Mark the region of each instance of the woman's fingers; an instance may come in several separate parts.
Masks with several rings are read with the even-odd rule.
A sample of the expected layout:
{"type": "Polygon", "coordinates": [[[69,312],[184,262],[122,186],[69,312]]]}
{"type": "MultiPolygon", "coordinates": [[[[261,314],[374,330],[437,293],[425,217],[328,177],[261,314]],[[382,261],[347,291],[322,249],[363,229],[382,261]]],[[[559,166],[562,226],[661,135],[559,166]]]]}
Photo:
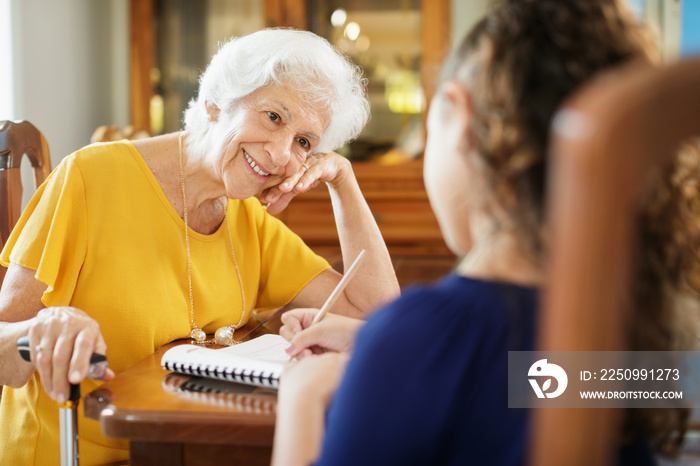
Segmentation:
{"type": "Polygon", "coordinates": [[[298,322],[291,322],[289,323],[283,323],[279,330],[279,334],[289,341],[293,338],[295,334],[302,330],[298,322]]]}
{"type": "Polygon", "coordinates": [[[298,172],[293,175],[289,180],[285,180],[280,186],[281,192],[293,192],[298,194],[314,187],[321,182],[332,182],[338,175],[342,167],[341,160],[346,161],[343,157],[334,153],[319,155],[313,155],[309,156],[298,172]]]}
{"type": "Polygon", "coordinates": [[[115,374],[113,370],[108,368],[105,372],[104,376],[99,380],[101,380],[105,382],[112,380],[115,376],[115,374]]]}
{"type": "Polygon", "coordinates": [[[92,325],[87,327],[77,335],[73,347],[72,356],[68,373],[68,379],[70,383],[80,383],[87,375],[89,368],[89,362],[93,353],[105,354],[106,350],[106,345],[103,340],[98,328],[92,325]]]}
{"type": "Polygon", "coordinates": [[[289,192],[283,192],[280,187],[270,188],[266,197],[261,196],[261,202],[267,203],[267,212],[274,215],[284,210],[295,196],[316,186],[320,182],[317,180],[310,180],[305,183],[293,185],[289,192]]]}
{"type": "Polygon", "coordinates": [[[296,172],[285,179],[278,185],[267,189],[260,195],[260,200],[267,205],[267,211],[272,214],[276,214],[284,210],[294,197],[298,194],[313,188],[321,182],[332,182],[337,179],[345,167],[350,165],[346,159],[335,153],[310,155],[296,172]]]}
{"type": "Polygon", "coordinates": [[[281,317],[282,326],[279,333],[282,336],[289,341],[297,334],[310,325],[318,311],[318,309],[304,308],[297,308],[283,313],[281,317]]]}
{"type": "MultiPolygon", "coordinates": [[[[79,309],[67,307],[54,307],[44,309],[39,312],[29,332],[30,348],[36,369],[47,393],[54,399],[60,402],[66,401],[69,395],[69,383],[80,383],[87,375],[90,359],[93,353],[106,354],[106,345],[101,335],[97,322],[79,309]]],[[[113,377],[113,372],[109,371],[106,377],[113,377]]]]}
{"type": "Polygon", "coordinates": [[[332,314],[328,314],[325,319],[313,326],[307,326],[301,331],[295,334],[290,341],[290,347],[286,350],[291,357],[295,357],[299,359],[311,354],[319,354],[327,352],[350,352],[354,345],[355,336],[360,327],[364,324],[364,321],[360,320],[332,314]]]}
{"type": "Polygon", "coordinates": [[[305,176],[307,179],[308,184],[308,173],[313,173],[310,168],[315,164],[311,161],[311,157],[310,156],[305,163],[301,165],[298,171],[287,178],[280,183],[279,188],[282,193],[288,193],[294,191],[300,192],[304,187],[304,183],[300,180],[305,176]]]}
{"type": "MultiPolygon", "coordinates": [[[[53,365],[54,342],[49,340],[48,338],[42,338],[41,342],[35,346],[30,344],[30,348],[34,347],[34,360],[35,366],[44,385],[44,387],[48,394],[53,398],[53,380],[52,373],[53,365]]],[[[30,342],[32,341],[30,335],[30,342]]]]}
{"type": "Polygon", "coordinates": [[[285,193],[280,196],[274,201],[268,203],[266,209],[271,215],[275,215],[281,212],[286,208],[297,193],[292,192],[290,193],[285,193]]]}
{"type": "MultiPolygon", "coordinates": [[[[302,183],[301,178],[305,176],[309,171],[310,167],[313,163],[310,156],[305,163],[301,165],[297,171],[283,180],[280,184],[264,190],[260,197],[261,202],[275,205],[285,198],[289,200],[295,195],[306,190],[310,186],[309,177],[306,177],[306,181],[302,183]]],[[[285,205],[289,203],[287,201],[285,205]]]]}
{"type": "Polygon", "coordinates": [[[73,351],[72,344],[72,338],[61,335],[56,341],[51,367],[53,398],[60,403],[65,402],[68,398],[69,394],[68,371],[73,351]]]}

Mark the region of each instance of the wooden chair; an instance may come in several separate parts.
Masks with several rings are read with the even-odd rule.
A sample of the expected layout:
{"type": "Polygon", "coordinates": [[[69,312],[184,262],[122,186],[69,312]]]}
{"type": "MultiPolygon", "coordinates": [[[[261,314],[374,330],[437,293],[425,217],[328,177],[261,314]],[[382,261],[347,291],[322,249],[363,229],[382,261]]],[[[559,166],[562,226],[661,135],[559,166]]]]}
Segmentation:
{"type": "MultiPolygon", "coordinates": [[[[674,64],[661,69],[626,69],[594,82],[571,99],[554,120],[552,147],[553,167],[549,197],[549,217],[551,224],[549,276],[538,345],[540,350],[625,350],[624,328],[631,317],[620,311],[632,264],[631,244],[634,240],[634,204],[640,193],[644,174],[654,166],[666,163],[684,140],[700,133],[700,58],[674,64]]],[[[535,409],[534,413],[530,465],[604,465],[612,463],[621,410],[607,409],[535,409]]]]}
{"type": "MultiPolygon", "coordinates": [[[[0,122],[0,249],[4,246],[11,231],[18,220],[22,209],[21,203],[23,190],[20,173],[20,166],[23,155],[27,156],[34,171],[35,189],[42,183],[51,171],[51,166],[47,142],[41,132],[33,125],[27,121],[14,122],[5,120],[0,122]]],[[[4,278],[6,269],[0,266],[0,285],[4,278]]]]}
{"type": "MultiPolygon", "coordinates": [[[[26,154],[34,170],[35,176],[35,190],[43,181],[51,171],[48,146],[42,133],[33,125],[26,121],[14,122],[5,120],[0,122],[0,249],[3,248],[12,229],[18,220],[21,212],[22,186],[20,171],[22,156],[26,154]]],[[[0,266],[0,287],[4,278],[6,271],[4,267],[0,266]]],[[[0,384],[0,397],[2,393],[2,388],[0,384]]]]}

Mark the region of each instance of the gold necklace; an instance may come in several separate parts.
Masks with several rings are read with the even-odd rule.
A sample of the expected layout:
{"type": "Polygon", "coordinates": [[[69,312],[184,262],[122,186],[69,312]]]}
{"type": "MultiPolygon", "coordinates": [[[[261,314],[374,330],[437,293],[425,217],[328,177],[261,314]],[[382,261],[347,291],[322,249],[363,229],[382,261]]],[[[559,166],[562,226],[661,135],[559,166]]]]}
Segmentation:
{"type": "Polygon", "coordinates": [[[229,346],[236,343],[233,338],[233,333],[235,329],[240,327],[245,314],[245,300],[243,284],[232,243],[230,231],[226,215],[224,219],[226,226],[231,255],[232,256],[241,291],[242,304],[241,315],[238,322],[232,326],[225,326],[217,329],[214,340],[207,340],[205,332],[197,326],[195,322],[191,270],[191,257],[189,239],[188,217],[182,155],[182,139],[183,133],[181,132],[178,138],[179,164],[183,206],[183,218],[185,225],[185,238],[187,257],[187,272],[189,289],[190,309],[190,318],[191,330],[190,337],[198,344],[204,345],[214,343],[224,346],[229,346]]]}

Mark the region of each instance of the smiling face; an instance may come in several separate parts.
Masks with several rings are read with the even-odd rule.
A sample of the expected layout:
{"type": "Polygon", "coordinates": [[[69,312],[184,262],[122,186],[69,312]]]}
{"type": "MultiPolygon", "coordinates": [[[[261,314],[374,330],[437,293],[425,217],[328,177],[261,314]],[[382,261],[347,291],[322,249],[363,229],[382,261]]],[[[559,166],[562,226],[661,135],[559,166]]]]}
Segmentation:
{"type": "Polygon", "coordinates": [[[216,162],[216,170],[223,181],[228,197],[242,199],[250,197],[266,189],[279,184],[287,177],[297,172],[308,156],[314,151],[330,121],[329,112],[315,108],[303,100],[298,93],[285,86],[277,85],[270,85],[259,89],[237,102],[230,117],[223,113],[216,115],[218,125],[230,129],[220,155],[216,162]]]}

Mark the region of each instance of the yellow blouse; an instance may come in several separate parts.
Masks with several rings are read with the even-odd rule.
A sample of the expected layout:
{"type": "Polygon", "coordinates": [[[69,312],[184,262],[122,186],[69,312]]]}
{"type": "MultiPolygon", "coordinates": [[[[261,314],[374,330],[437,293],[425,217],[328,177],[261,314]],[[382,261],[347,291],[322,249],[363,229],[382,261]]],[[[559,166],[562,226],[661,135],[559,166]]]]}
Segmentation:
{"type": "MultiPolygon", "coordinates": [[[[70,305],[82,309],[98,321],[108,347],[107,354],[110,367],[119,373],[173,340],[187,338],[190,332],[189,292],[184,223],[167,199],[155,178],[134,146],[127,141],[89,146],[65,158],[38,190],[25,210],[0,256],[0,263],[7,266],[10,261],[36,271],[36,278],[49,286],[41,299],[46,306],[70,305]]],[[[277,307],[288,303],[311,280],[330,265],[314,253],[280,221],[266,213],[256,198],[244,200],[229,200],[225,220],[229,224],[235,255],[243,282],[246,306],[242,323],[246,322],[252,309],[277,307]]],[[[0,464],[54,464],[59,457],[58,406],[45,394],[36,373],[24,387],[15,390],[5,387],[0,402],[0,464]]],[[[195,322],[209,334],[219,327],[238,323],[242,310],[241,291],[230,248],[226,226],[224,222],[215,233],[206,236],[189,229],[195,322]]],[[[85,419],[81,411],[79,421],[81,463],[86,465],[128,460],[127,442],[103,437],[97,422],[85,419]]],[[[100,382],[86,380],[81,386],[83,395],[99,386],[100,382]]]]}

